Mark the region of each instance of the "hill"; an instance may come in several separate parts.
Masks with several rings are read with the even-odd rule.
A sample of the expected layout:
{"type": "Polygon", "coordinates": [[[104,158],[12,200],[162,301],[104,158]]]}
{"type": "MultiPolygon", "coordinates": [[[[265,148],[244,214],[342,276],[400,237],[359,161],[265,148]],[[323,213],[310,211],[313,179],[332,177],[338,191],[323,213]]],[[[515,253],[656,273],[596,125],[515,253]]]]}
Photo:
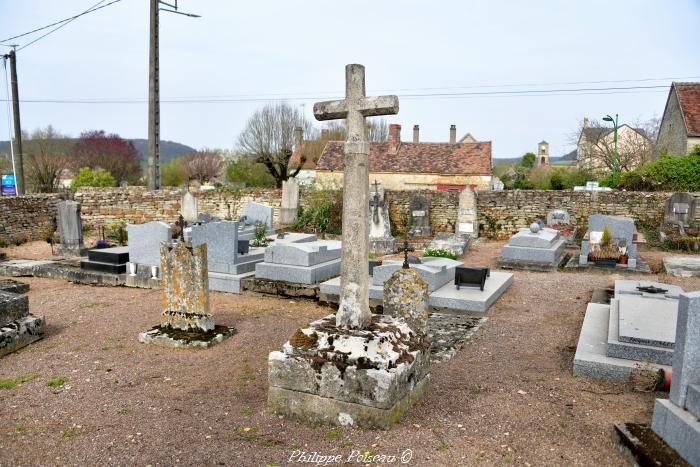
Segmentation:
{"type": "MultiPolygon", "coordinates": [[[[194,148],[177,142],[161,140],[160,145],[160,159],[161,163],[167,162],[178,157],[186,155],[196,151],[194,148]]],[[[148,139],[126,139],[132,141],[136,149],[141,155],[143,160],[147,161],[148,143],[148,139]]],[[[9,141],[0,141],[0,154],[10,154],[10,146],[9,141]]],[[[74,137],[72,140],[77,141],[74,137]]]]}

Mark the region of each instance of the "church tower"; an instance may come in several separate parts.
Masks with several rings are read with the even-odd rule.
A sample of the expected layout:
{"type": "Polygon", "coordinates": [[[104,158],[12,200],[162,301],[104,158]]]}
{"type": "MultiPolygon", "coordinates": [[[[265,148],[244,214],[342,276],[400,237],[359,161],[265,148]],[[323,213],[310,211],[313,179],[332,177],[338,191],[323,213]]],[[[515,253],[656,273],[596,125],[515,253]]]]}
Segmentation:
{"type": "Polygon", "coordinates": [[[537,159],[537,166],[549,166],[549,145],[546,141],[542,141],[538,144],[537,159]]]}

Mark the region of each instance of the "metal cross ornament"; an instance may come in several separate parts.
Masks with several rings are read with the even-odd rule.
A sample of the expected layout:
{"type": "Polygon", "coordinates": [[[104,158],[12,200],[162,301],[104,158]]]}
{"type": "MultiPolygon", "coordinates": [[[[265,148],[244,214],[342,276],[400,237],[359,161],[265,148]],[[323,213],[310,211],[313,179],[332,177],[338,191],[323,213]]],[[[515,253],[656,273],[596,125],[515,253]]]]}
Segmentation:
{"type": "Polygon", "coordinates": [[[376,179],[374,183],[375,191],[372,202],[370,200],[370,206],[373,207],[373,223],[378,224],[379,220],[378,211],[379,207],[383,207],[383,203],[380,200],[378,189],[378,184],[376,179]]]}
{"type": "Polygon", "coordinates": [[[410,267],[408,260],[408,252],[414,252],[415,248],[409,246],[408,240],[404,238],[404,247],[403,245],[404,258],[403,269],[409,269],[410,267]]]}
{"type": "Polygon", "coordinates": [[[184,242],[184,228],[188,227],[187,226],[187,222],[184,219],[184,218],[181,213],[180,215],[177,222],[176,220],[175,226],[176,224],[180,229],[179,235],[180,239],[180,241],[184,242]]]}

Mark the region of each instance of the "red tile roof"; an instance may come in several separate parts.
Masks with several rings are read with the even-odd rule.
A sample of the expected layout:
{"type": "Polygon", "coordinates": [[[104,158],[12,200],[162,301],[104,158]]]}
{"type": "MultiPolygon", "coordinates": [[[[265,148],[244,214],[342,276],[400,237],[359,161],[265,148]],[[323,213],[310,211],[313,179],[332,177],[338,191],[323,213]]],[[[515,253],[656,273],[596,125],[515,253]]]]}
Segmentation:
{"type": "MultiPolygon", "coordinates": [[[[305,140],[302,144],[301,152],[296,146],[291,157],[289,161],[288,167],[291,169],[296,169],[299,165],[301,157],[301,153],[305,150],[306,142],[305,140]]],[[[316,161],[310,158],[306,158],[304,162],[302,169],[310,170],[314,170],[317,164],[316,161]]]]}
{"type": "Polygon", "coordinates": [[[673,83],[681,109],[687,130],[688,136],[696,137],[700,135],[700,83],[673,83]]]}
{"type": "MultiPolygon", "coordinates": [[[[401,142],[397,154],[388,154],[389,143],[371,143],[369,159],[370,165],[369,172],[402,173],[425,173],[449,175],[491,175],[491,142],[463,143],[454,144],[446,143],[413,143],[401,142]]],[[[323,170],[336,171],[343,170],[343,149],[344,143],[339,141],[330,141],[326,145],[318,161],[317,170],[323,170]]]]}

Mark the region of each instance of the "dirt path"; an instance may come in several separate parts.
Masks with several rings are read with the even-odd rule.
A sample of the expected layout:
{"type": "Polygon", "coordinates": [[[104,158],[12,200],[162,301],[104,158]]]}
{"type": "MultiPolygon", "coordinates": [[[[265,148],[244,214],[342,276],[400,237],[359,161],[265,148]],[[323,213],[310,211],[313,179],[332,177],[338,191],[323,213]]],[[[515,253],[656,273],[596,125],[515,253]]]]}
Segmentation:
{"type": "MultiPolygon", "coordinates": [[[[575,378],[571,374],[573,355],[585,309],[593,287],[610,285],[613,275],[585,273],[541,273],[517,271],[514,284],[489,312],[489,320],[451,361],[433,366],[433,382],[425,400],[389,432],[317,427],[278,418],[265,412],[267,352],[278,349],[297,327],[330,311],[311,302],[212,293],[212,308],[218,324],[235,324],[239,332],[224,343],[205,351],[175,351],[137,343],[136,334],[158,323],[160,291],[80,286],[57,280],[28,278],[31,312],[47,317],[49,336],[36,344],[0,359],[0,378],[35,377],[12,389],[0,389],[0,465],[32,464],[209,465],[214,464],[244,466],[285,465],[295,449],[347,458],[354,451],[398,456],[408,448],[412,451],[411,465],[626,465],[611,441],[612,424],[625,421],[649,422],[655,394],[635,392],[630,387],[575,378]],[[47,386],[47,381],[60,376],[68,381],[60,390],[47,386]]],[[[466,264],[493,265],[503,243],[477,243],[465,257],[466,264]]],[[[661,278],[689,290],[700,290],[700,279],[665,278],[661,278]]]]}

